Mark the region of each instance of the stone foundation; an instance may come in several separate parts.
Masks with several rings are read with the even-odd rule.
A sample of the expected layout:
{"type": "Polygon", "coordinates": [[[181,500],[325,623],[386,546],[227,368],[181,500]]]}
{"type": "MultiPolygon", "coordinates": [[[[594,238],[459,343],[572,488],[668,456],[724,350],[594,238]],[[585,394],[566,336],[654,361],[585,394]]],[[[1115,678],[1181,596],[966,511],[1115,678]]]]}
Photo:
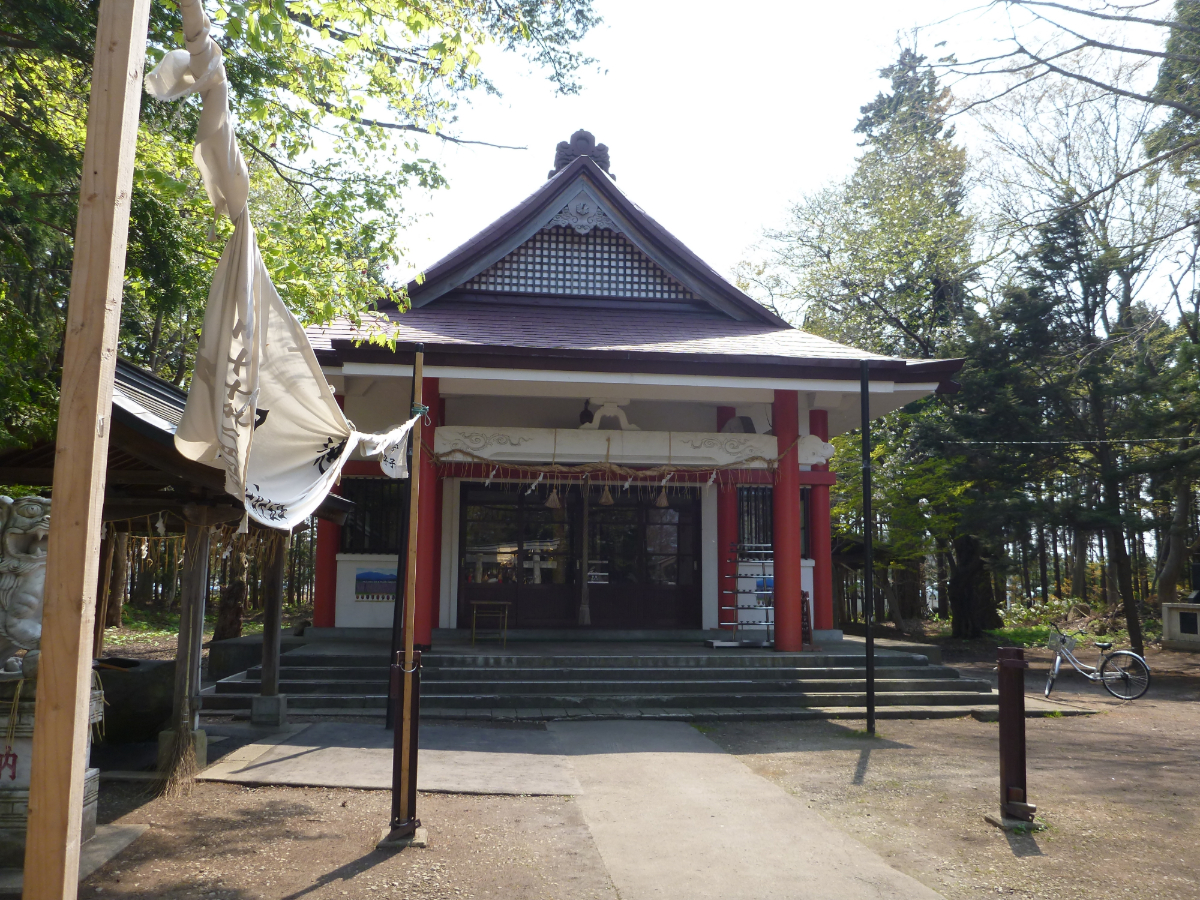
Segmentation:
{"type": "MultiPolygon", "coordinates": [[[[24,861],[30,781],[35,697],[35,690],[29,683],[22,683],[15,723],[12,728],[12,741],[8,743],[10,720],[17,681],[0,682],[0,741],[6,745],[0,749],[0,868],[23,868],[24,861]]],[[[99,769],[89,768],[85,774],[81,841],[85,842],[94,836],[96,829],[99,782],[99,769]]],[[[93,689],[89,711],[89,725],[95,725],[103,720],[103,691],[93,689]]]]}

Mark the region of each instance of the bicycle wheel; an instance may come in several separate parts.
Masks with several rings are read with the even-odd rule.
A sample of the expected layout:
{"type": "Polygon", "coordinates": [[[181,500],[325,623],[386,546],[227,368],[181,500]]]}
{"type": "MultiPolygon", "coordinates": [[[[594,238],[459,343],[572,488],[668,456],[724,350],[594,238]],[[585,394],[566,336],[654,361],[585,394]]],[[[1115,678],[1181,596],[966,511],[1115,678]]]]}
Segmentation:
{"type": "Polygon", "coordinates": [[[1101,680],[1106,689],[1115,697],[1125,700],[1133,700],[1143,696],[1148,689],[1150,681],[1150,671],[1144,659],[1129,651],[1116,651],[1105,658],[1100,670],[1101,680]]]}
{"type": "Polygon", "coordinates": [[[1048,699],[1050,695],[1056,680],[1060,668],[1062,657],[1057,654],[1050,668],[1045,688],[1045,695],[1048,699]]]}

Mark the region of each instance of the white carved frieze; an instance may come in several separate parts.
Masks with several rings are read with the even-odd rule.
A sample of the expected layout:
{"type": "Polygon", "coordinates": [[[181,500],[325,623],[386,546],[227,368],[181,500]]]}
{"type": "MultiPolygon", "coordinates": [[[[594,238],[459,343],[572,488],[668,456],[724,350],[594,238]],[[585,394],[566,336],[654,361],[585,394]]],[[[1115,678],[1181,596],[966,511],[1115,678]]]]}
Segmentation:
{"type": "Polygon", "coordinates": [[[731,466],[741,464],[748,468],[764,468],[777,457],[777,439],[770,435],[568,429],[496,428],[441,426],[435,431],[435,452],[440,455],[460,451],[461,462],[479,459],[503,463],[557,463],[568,465],[606,461],[621,465],[731,466]]]}
{"type": "Polygon", "coordinates": [[[561,209],[548,224],[569,227],[581,234],[585,234],[597,227],[619,232],[620,230],[606,213],[586,192],[581,191],[561,209]]]}

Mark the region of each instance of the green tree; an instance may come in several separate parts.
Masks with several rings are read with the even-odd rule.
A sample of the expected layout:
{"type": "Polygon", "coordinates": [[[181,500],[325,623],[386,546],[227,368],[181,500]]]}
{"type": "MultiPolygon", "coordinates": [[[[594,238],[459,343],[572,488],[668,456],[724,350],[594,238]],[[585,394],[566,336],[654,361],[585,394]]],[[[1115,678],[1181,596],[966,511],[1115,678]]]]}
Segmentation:
{"type": "Polygon", "coordinates": [[[793,207],[788,228],[768,233],[774,252],[770,267],[743,267],[741,279],[765,287],[777,307],[801,319],[806,330],[881,352],[915,358],[933,358],[961,320],[967,285],[977,268],[970,251],[974,221],[965,209],[967,162],[965,151],[954,142],[955,131],[944,124],[951,99],[916,52],[905,48],[896,63],[880,71],[892,87],[864,107],[856,132],[864,135],[863,152],[850,178],[806,197],[793,207]]]}
{"type": "MultiPolygon", "coordinates": [[[[383,296],[404,300],[387,273],[398,260],[397,234],[405,222],[404,197],[410,187],[435,188],[445,184],[438,167],[421,152],[420,135],[461,142],[446,130],[458,101],[473,90],[495,90],[481,65],[488,49],[522,52],[566,93],[579,90],[575,75],[587,61],[573,47],[597,21],[589,0],[393,0],[364,4],[350,0],[211,0],[207,5],[230,77],[230,101],[252,176],[251,216],[258,226],[265,260],[286,302],[305,321],[325,321],[336,315],[362,316],[383,296]]],[[[71,268],[71,252],[98,0],[33,0],[0,4],[0,330],[0,445],[45,440],[52,432],[62,329],[71,268]]],[[[209,281],[228,226],[216,225],[190,156],[200,99],[163,105],[147,97],[142,100],[120,350],[177,383],[187,379],[209,281]]],[[[166,0],[154,0],[150,21],[148,66],[182,43],[179,14],[166,0]]]]}
{"type": "MultiPolygon", "coordinates": [[[[850,177],[806,197],[793,207],[788,228],[768,233],[773,258],[757,266],[744,265],[739,274],[746,287],[757,287],[778,309],[800,320],[806,330],[874,352],[911,358],[939,358],[961,336],[970,301],[969,288],[978,268],[971,249],[976,224],[966,205],[968,159],[946,119],[953,100],[917,51],[905,48],[880,74],[890,87],[862,108],[856,132],[863,136],[863,150],[850,177]]],[[[880,583],[896,622],[917,612],[902,602],[892,580],[916,582],[926,558],[933,552],[950,553],[953,571],[954,537],[968,483],[947,478],[954,462],[935,445],[918,443],[921,422],[944,415],[944,402],[932,397],[884,418],[873,426],[876,532],[880,545],[880,583]]],[[[861,490],[858,472],[859,437],[853,434],[836,440],[835,467],[846,476],[834,489],[836,521],[844,536],[861,534],[861,490]]]]}

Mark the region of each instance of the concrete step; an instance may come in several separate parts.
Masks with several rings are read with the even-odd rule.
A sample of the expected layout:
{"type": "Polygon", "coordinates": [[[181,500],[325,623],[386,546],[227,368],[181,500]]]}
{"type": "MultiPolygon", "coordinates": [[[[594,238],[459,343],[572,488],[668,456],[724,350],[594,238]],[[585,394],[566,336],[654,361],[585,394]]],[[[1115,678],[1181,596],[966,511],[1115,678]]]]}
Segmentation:
{"type": "MultiPolygon", "coordinates": [[[[493,654],[483,655],[456,655],[431,652],[423,656],[423,668],[486,668],[493,667],[516,668],[689,668],[802,668],[861,667],[865,664],[863,655],[810,653],[777,653],[769,651],[754,653],[727,653],[651,655],[570,655],[545,656],[493,654]]],[[[875,655],[877,666],[904,667],[929,666],[929,657],[915,654],[888,653],[875,655]]]]}
{"type": "MultiPolygon", "coordinates": [[[[663,678],[678,679],[681,675],[678,669],[666,668],[661,670],[638,667],[615,668],[575,667],[548,668],[537,666],[502,667],[436,667],[422,666],[422,679],[427,684],[468,681],[494,682],[499,681],[631,681],[663,678]]],[[[861,667],[800,668],[706,667],[686,671],[688,680],[706,681],[737,680],[843,679],[849,677],[861,677],[865,670],[861,667]]],[[[281,679],[330,682],[376,680],[388,681],[389,667],[310,667],[282,666],[280,672],[281,679]]],[[[922,666],[896,667],[889,666],[876,668],[877,678],[953,679],[960,676],[956,670],[943,666],[922,666]]],[[[261,667],[255,666],[244,674],[248,680],[261,680],[261,667]]]]}
{"type": "MultiPolygon", "coordinates": [[[[287,703],[289,711],[295,711],[315,709],[338,709],[344,714],[355,714],[355,710],[370,709],[387,710],[387,693],[375,694],[354,695],[334,694],[297,694],[287,695],[287,703]]],[[[232,711],[237,712],[250,710],[253,692],[239,693],[214,693],[210,687],[201,693],[201,709],[210,712],[232,711]]]]}
{"type": "MultiPolygon", "coordinates": [[[[650,719],[704,722],[753,721],[787,721],[833,719],[864,719],[866,706],[795,707],[793,708],[758,707],[733,708],[652,709],[597,707],[569,709],[518,709],[508,708],[460,710],[422,708],[421,718],[429,722],[527,721],[622,719],[650,719]]],[[[877,707],[876,715],[879,720],[953,718],[971,716],[990,721],[996,716],[996,704],[984,702],[971,705],[898,705],[877,707]]],[[[302,714],[308,716],[352,716],[383,722],[387,710],[383,707],[362,707],[351,710],[332,705],[325,707],[304,707],[302,714]]],[[[1088,715],[1095,711],[1086,709],[1065,708],[1052,713],[1059,715],[1088,715]]],[[[1047,715],[1047,711],[1028,703],[1026,710],[1026,718],[1038,718],[1047,715]]],[[[237,714],[244,711],[235,708],[227,711],[237,714]]]]}
{"type": "MultiPolygon", "coordinates": [[[[762,695],[667,695],[624,697],[545,696],[537,698],[541,705],[529,702],[529,698],[472,696],[457,698],[422,698],[422,716],[467,716],[481,710],[499,709],[516,711],[545,710],[558,711],[565,718],[571,710],[602,709],[616,711],[693,711],[699,709],[769,709],[773,710],[865,708],[865,696],[856,692],[841,694],[820,693],[772,696],[770,706],[763,706],[762,695]]],[[[326,714],[357,715],[363,710],[386,710],[387,695],[359,695],[298,694],[288,696],[288,710],[301,714],[313,710],[324,710],[326,714]]],[[[996,706],[997,702],[991,694],[960,692],[940,694],[900,692],[877,695],[876,704],[879,709],[901,706],[982,708],[996,706]]],[[[206,695],[202,696],[202,710],[209,712],[249,712],[251,694],[206,695]]]]}
{"type": "MultiPolygon", "coordinates": [[[[425,668],[537,667],[542,668],[625,668],[629,667],[672,668],[742,667],[749,668],[813,668],[861,666],[864,660],[863,655],[823,653],[778,653],[771,651],[691,654],[603,655],[564,655],[540,656],[529,654],[511,654],[498,651],[484,654],[447,654],[434,651],[422,655],[425,668]]],[[[282,656],[281,665],[292,667],[389,667],[388,654],[323,654],[292,651],[282,656]]],[[[927,656],[907,653],[876,653],[877,666],[925,666],[930,664],[927,656]]]]}
{"type": "MultiPolygon", "coordinates": [[[[839,679],[849,677],[866,677],[863,666],[844,666],[824,668],[794,667],[704,667],[682,671],[672,668],[656,669],[640,667],[615,668],[579,667],[544,668],[523,666],[478,668],[462,667],[446,667],[438,668],[422,666],[423,683],[433,684],[451,681],[539,681],[560,680],[573,682],[579,680],[629,681],[685,678],[690,681],[750,680],[777,681],[796,679],[839,679]]],[[[889,666],[876,668],[877,678],[955,679],[959,677],[957,670],[943,666],[889,666]]]]}
{"type": "MultiPolygon", "coordinates": [[[[776,692],[766,696],[761,693],[718,693],[598,694],[586,695],[567,693],[521,696],[474,694],[422,696],[422,708],[463,709],[498,708],[584,708],[594,706],[625,708],[675,708],[764,706],[787,707],[865,705],[865,694],[857,691],[843,692],[815,692],[776,692]]],[[[877,692],[876,700],[879,705],[969,705],[994,703],[990,693],[972,691],[936,692],[911,691],[877,692]]]]}
{"type": "MultiPolygon", "coordinates": [[[[386,666],[364,667],[307,667],[281,666],[279,678],[289,680],[317,680],[331,682],[347,681],[376,680],[387,682],[390,676],[390,668],[386,666]]],[[[243,673],[247,680],[261,681],[261,666],[256,666],[243,673]]]]}
{"type": "MultiPolygon", "coordinates": [[[[566,693],[585,695],[630,695],[668,693],[685,694],[759,693],[769,695],[781,692],[815,692],[826,693],[866,691],[866,678],[842,678],[838,679],[784,679],[767,681],[750,679],[704,680],[687,681],[658,679],[645,681],[561,680],[533,681],[502,681],[422,682],[422,697],[473,694],[492,694],[504,696],[536,696],[566,693]]],[[[908,691],[913,692],[969,691],[990,692],[990,684],[981,680],[892,678],[876,680],[876,690],[880,692],[908,691]]]]}

